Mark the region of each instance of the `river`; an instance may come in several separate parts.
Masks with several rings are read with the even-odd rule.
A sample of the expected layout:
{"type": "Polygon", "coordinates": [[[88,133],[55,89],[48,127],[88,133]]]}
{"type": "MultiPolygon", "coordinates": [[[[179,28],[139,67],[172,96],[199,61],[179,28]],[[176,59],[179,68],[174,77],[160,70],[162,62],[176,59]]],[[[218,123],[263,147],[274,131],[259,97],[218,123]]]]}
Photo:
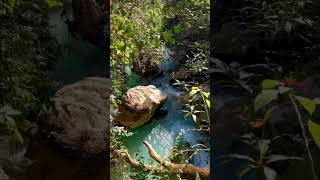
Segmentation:
{"type": "MultiPolygon", "coordinates": [[[[164,54],[164,59],[160,65],[160,69],[163,73],[162,75],[158,75],[146,77],[141,77],[133,73],[127,68],[130,79],[128,86],[133,87],[139,85],[154,85],[162,91],[166,93],[168,97],[163,106],[167,111],[167,115],[162,118],[153,118],[151,121],[140,127],[129,130],[134,133],[133,136],[129,137],[126,142],[127,147],[130,154],[137,159],[140,159],[143,163],[157,164],[149,155],[147,150],[143,143],[144,140],[148,141],[161,156],[165,158],[169,157],[170,149],[175,146],[177,137],[180,132],[185,131],[183,141],[191,145],[200,144],[208,141],[208,135],[198,131],[194,131],[197,127],[194,121],[189,117],[185,118],[185,113],[181,111],[184,107],[183,105],[177,103],[177,97],[186,91],[170,85],[170,74],[176,69],[178,65],[170,56],[169,50],[166,50],[164,54]]],[[[192,163],[198,166],[205,167],[209,167],[209,151],[200,151],[200,153],[194,156],[191,162],[192,163]]]]}
{"type": "MultiPolygon", "coordinates": [[[[126,144],[131,155],[139,159],[143,156],[143,162],[154,164],[156,163],[149,156],[145,147],[142,142],[146,140],[151,143],[156,151],[163,157],[167,157],[171,148],[175,145],[177,136],[181,130],[185,131],[184,141],[192,145],[202,143],[208,140],[205,135],[197,131],[192,131],[189,129],[195,129],[196,125],[191,118],[185,118],[182,110],[184,106],[177,103],[176,99],[183,91],[169,85],[170,77],[170,73],[178,66],[168,55],[161,65],[161,70],[164,72],[162,76],[142,78],[129,71],[131,79],[128,83],[129,86],[153,84],[168,95],[168,98],[163,106],[168,110],[168,114],[162,119],[153,119],[148,123],[141,127],[130,130],[135,134],[127,140],[126,144]]],[[[106,76],[106,67],[104,63],[104,55],[103,50],[89,43],[76,39],[68,32],[67,27],[60,19],[61,9],[53,9],[48,12],[50,29],[52,35],[56,37],[61,48],[61,52],[58,58],[51,76],[52,79],[58,82],[61,86],[75,82],[89,76],[106,76]]],[[[83,180],[91,179],[100,180],[104,180],[107,178],[106,169],[104,158],[87,160],[83,159],[71,159],[56,151],[51,148],[45,143],[36,141],[29,144],[27,149],[26,156],[33,162],[21,176],[16,179],[25,180],[68,180],[72,179],[83,180]]],[[[209,167],[209,152],[202,151],[192,159],[192,163],[199,166],[209,167]]]]}

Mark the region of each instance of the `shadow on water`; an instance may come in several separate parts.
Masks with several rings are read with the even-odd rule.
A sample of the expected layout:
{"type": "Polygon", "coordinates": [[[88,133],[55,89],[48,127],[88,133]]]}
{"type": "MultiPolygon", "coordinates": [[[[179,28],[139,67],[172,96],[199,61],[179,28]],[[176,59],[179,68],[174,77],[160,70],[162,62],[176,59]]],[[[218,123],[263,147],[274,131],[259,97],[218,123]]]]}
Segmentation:
{"type": "Polygon", "coordinates": [[[24,174],[20,177],[16,178],[18,180],[87,180],[91,179],[98,180],[105,180],[108,176],[106,169],[106,160],[102,157],[90,159],[74,159],[63,156],[62,154],[53,150],[47,144],[35,142],[30,144],[27,151],[26,156],[34,162],[29,166],[24,174]]]}
{"type": "Polygon", "coordinates": [[[52,79],[57,81],[63,84],[68,84],[82,79],[89,76],[95,76],[106,77],[106,66],[103,49],[96,46],[87,42],[82,41],[79,39],[75,39],[69,32],[66,24],[61,20],[60,16],[62,9],[53,9],[48,12],[49,20],[50,31],[53,36],[56,37],[58,42],[60,46],[60,54],[55,65],[53,74],[52,75],[52,79]]]}

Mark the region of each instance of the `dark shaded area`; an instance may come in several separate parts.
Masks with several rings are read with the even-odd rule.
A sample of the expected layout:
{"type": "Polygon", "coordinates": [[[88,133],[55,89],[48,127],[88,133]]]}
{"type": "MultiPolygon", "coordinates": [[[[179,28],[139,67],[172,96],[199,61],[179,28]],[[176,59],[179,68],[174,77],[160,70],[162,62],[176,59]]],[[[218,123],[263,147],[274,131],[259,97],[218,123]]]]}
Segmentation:
{"type": "MultiPolygon", "coordinates": [[[[109,13],[109,7],[102,2],[98,4],[94,1],[74,1],[76,10],[74,10],[77,26],[69,24],[60,12],[62,1],[57,1],[57,7],[50,9],[46,1],[9,1],[3,0],[0,4],[0,47],[1,51],[0,62],[0,125],[1,133],[0,168],[1,178],[6,178],[24,180],[39,180],[50,179],[54,180],[87,179],[99,179],[104,180],[108,178],[110,174],[108,166],[109,160],[108,143],[108,131],[100,133],[100,137],[91,141],[85,146],[90,146],[98,141],[103,141],[103,152],[96,156],[81,156],[84,152],[74,151],[74,147],[53,143],[55,133],[47,134],[40,134],[45,127],[38,127],[38,113],[46,105],[53,105],[51,99],[56,91],[64,85],[92,76],[109,77],[109,13]]],[[[84,121],[79,123],[80,128],[72,133],[69,129],[63,132],[77,138],[77,143],[82,140],[95,139],[89,135],[97,136],[95,132],[88,135],[93,130],[89,128],[89,132],[82,131],[81,127],[84,121]]],[[[106,106],[103,110],[105,118],[101,121],[107,123],[109,110],[106,106]]],[[[94,82],[81,90],[94,89],[94,82]]],[[[100,122],[95,124],[89,120],[89,126],[97,126],[100,122]]],[[[81,94],[78,100],[77,104],[81,104],[81,94]]],[[[59,119],[52,117],[57,124],[59,119]]],[[[87,113],[92,118],[94,114],[87,113]]],[[[75,96],[70,95],[66,100],[75,96]]],[[[68,111],[67,105],[63,107],[68,111]]],[[[66,143],[74,140],[68,139],[66,143]]],[[[95,101],[95,97],[89,100],[95,101]]],[[[84,107],[78,108],[84,111],[84,107]]],[[[98,128],[104,128],[101,124],[98,128]]],[[[106,97],[110,95],[106,92],[106,97]]],[[[94,92],[85,95],[94,94],[94,92]]]]}
{"type": "MultiPolygon", "coordinates": [[[[270,140],[268,151],[268,155],[279,154],[303,158],[303,160],[297,161],[284,160],[266,165],[277,172],[277,178],[286,179],[315,179],[303,137],[301,126],[292,102],[289,97],[293,94],[312,99],[319,97],[318,77],[320,72],[319,63],[320,28],[319,5],[317,1],[312,2],[283,0],[249,1],[218,0],[211,3],[214,10],[211,15],[211,45],[210,49],[211,59],[211,91],[213,95],[211,100],[213,108],[211,114],[211,142],[213,151],[211,155],[212,179],[218,179],[231,180],[238,179],[241,171],[248,166],[248,161],[236,158],[228,163],[221,165],[222,157],[229,154],[239,154],[258,160],[257,150],[243,142],[242,136],[252,134],[261,141],[270,140]],[[256,97],[267,89],[262,87],[262,82],[266,79],[272,79],[281,84],[280,86],[291,88],[288,92],[278,94],[277,99],[272,101],[260,110],[254,111],[256,97]],[[252,122],[260,120],[272,106],[276,106],[269,119],[261,126],[253,127],[252,122]]],[[[308,118],[319,124],[318,116],[319,108],[310,116],[297,101],[303,125],[306,129],[306,133],[310,140],[309,145],[312,156],[316,176],[319,178],[319,149],[315,143],[308,129],[308,118]]],[[[254,180],[265,180],[264,171],[251,171],[243,176],[243,179],[254,180]]],[[[271,86],[272,90],[277,89],[271,86]]]]}
{"type": "Polygon", "coordinates": [[[109,175],[106,164],[109,160],[106,158],[95,158],[83,159],[71,158],[67,156],[61,156],[61,153],[54,150],[50,147],[44,142],[34,142],[29,145],[29,149],[26,154],[27,157],[33,160],[33,163],[27,168],[26,172],[23,176],[15,178],[18,180],[56,180],[74,180],[72,179],[83,180],[93,179],[98,180],[105,180],[109,175]]]}

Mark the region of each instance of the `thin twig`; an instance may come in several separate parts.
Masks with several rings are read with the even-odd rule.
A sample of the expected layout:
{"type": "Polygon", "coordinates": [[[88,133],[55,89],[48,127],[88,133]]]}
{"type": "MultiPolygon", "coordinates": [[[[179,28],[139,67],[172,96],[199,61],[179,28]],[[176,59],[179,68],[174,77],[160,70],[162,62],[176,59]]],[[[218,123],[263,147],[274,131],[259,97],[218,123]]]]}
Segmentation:
{"type": "Polygon", "coordinates": [[[304,139],[306,147],[309,157],[310,161],[313,174],[314,178],[314,180],[318,180],[317,177],[315,170],[314,164],[311,152],[309,146],[308,140],[306,132],[304,125],[302,121],[301,115],[298,109],[298,107],[294,99],[292,94],[289,94],[289,97],[292,103],[297,114],[300,125],[301,126],[302,132],[304,139]]]}

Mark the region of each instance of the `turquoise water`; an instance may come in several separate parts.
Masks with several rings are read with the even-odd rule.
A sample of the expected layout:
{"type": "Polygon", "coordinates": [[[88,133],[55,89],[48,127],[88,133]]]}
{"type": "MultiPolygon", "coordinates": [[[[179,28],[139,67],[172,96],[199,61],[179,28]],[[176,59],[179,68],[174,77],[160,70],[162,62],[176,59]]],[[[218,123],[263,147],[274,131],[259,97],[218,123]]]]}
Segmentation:
{"type": "MultiPolygon", "coordinates": [[[[128,138],[126,144],[130,154],[145,163],[156,164],[156,163],[149,155],[146,148],[143,143],[144,140],[148,141],[162,157],[168,157],[171,149],[176,143],[176,138],[181,131],[185,131],[184,140],[185,141],[191,144],[198,144],[207,141],[206,135],[196,131],[192,131],[191,129],[197,129],[196,125],[192,119],[183,117],[186,115],[182,112],[183,106],[176,102],[176,98],[184,91],[169,85],[170,77],[170,73],[178,66],[173,60],[169,58],[163,61],[160,67],[164,74],[157,77],[137,78],[135,74],[133,78],[137,83],[136,85],[154,85],[162,91],[167,93],[168,97],[163,107],[167,109],[168,113],[163,119],[154,119],[142,126],[131,130],[134,134],[132,137],[128,138]]],[[[209,167],[209,153],[204,151],[194,157],[192,163],[199,166],[205,167],[209,167]]],[[[134,86],[134,84],[129,85],[134,86]]]]}

